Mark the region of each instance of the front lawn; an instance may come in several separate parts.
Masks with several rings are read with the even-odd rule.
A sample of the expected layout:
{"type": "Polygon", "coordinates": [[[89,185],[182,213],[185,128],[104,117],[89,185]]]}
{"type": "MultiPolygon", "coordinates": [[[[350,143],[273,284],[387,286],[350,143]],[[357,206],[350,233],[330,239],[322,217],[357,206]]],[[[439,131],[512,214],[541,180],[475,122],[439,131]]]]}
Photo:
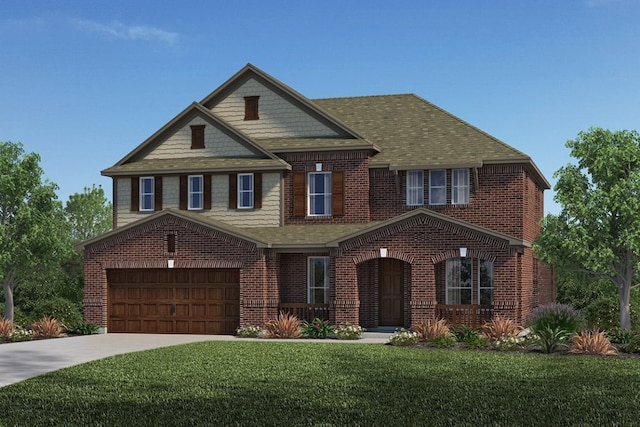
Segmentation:
{"type": "Polygon", "coordinates": [[[369,426],[634,426],[640,425],[640,362],[636,359],[609,359],[605,357],[572,356],[427,349],[417,347],[403,348],[383,345],[222,341],[211,341],[119,356],[67,369],[0,389],[0,425],[38,426],[42,425],[89,426],[369,426]]]}

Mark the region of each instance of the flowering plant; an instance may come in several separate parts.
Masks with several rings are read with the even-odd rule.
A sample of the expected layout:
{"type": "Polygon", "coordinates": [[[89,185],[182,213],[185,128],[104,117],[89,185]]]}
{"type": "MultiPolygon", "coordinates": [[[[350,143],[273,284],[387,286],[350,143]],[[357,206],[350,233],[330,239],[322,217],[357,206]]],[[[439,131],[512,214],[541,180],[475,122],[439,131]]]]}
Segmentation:
{"type": "Polygon", "coordinates": [[[340,325],[335,328],[334,332],[336,339],[343,340],[355,340],[360,339],[365,329],[358,325],[353,325],[349,323],[344,324],[340,325]]]}
{"type": "Polygon", "coordinates": [[[261,331],[260,327],[249,324],[244,324],[237,328],[236,331],[236,335],[241,338],[254,338],[258,337],[261,331]]]}
{"type": "Polygon", "coordinates": [[[403,328],[398,330],[389,338],[391,345],[398,346],[411,346],[416,344],[418,340],[418,334],[415,332],[409,331],[403,328]]]}
{"type": "Polygon", "coordinates": [[[328,321],[317,318],[310,322],[306,321],[302,322],[301,330],[302,336],[306,338],[318,339],[322,339],[327,338],[328,335],[334,331],[334,327],[330,325],[328,321]]]}

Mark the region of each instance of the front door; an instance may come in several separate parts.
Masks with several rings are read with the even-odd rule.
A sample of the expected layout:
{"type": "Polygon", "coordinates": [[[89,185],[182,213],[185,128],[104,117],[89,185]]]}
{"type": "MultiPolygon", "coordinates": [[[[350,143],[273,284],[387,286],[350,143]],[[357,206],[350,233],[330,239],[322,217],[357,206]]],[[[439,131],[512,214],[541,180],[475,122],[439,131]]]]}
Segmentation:
{"type": "Polygon", "coordinates": [[[379,291],[379,326],[400,326],[404,324],[404,262],[396,259],[380,259],[380,266],[379,291]]]}

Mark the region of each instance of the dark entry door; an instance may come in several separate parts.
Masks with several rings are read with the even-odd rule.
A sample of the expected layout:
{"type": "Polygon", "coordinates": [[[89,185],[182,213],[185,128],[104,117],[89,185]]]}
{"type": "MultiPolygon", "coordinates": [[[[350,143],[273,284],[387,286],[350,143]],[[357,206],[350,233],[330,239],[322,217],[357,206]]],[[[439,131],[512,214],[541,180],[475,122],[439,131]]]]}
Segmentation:
{"type": "Polygon", "coordinates": [[[404,324],[404,261],[393,259],[380,259],[379,299],[379,326],[399,326],[404,324]]]}

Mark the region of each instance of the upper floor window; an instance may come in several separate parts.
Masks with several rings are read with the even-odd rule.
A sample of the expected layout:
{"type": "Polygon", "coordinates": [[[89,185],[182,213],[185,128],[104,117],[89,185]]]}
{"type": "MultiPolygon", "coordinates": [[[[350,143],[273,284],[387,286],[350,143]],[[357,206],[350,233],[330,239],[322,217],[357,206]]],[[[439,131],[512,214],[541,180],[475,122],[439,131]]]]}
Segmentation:
{"type": "Polygon", "coordinates": [[[406,185],[406,202],[408,206],[422,206],[424,203],[424,175],[422,170],[407,170],[406,185]]]}
{"type": "Polygon", "coordinates": [[[243,208],[254,208],[254,175],[251,173],[247,173],[245,174],[238,174],[238,194],[237,207],[242,209],[243,208]]]}
{"type": "Polygon", "coordinates": [[[326,216],[331,215],[332,187],[331,172],[313,172],[308,174],[308,216],[326,216]]]}
{"type": "Polygon", "coordinates": [[[315,304],[327,304],[329,301],[329,257],[308,257],[307,280],[308,289],[307,296],[308,303],[315,304]]]}
{"type": "Polygon", "coordinates": [[[201,149],[205,148],[204,142],[205,130],[205,125],[192,125],[191,128],[192,133],[191,144],[191,149],[201,149]]]}
{"type": "Polygon", "coordinates": [[[199,210],[203,209],[204,205],[204,194],[203,175],[197,175],[193,176],[188,176],[188,210],[199,210]]]}
{"type": "Polygon", "coordinates": [[[245,113],[244,120],[259,120],[259,110],[258,106],[259,96],[248,96],[244,97],[245,103],[245,113]]]}
{"type": "Polygon", "coordinates": [[[154,177],[139,177],[139,211],[153,211],[155,203],[154,196],[154,177]]]}
{"type": "Polygon", "coordinates": [[[469,204],[469,169],[452,169],[452,204],[469,204]]]}
{"type": "Polygon", "coordinates": [[[442,205],[446,204],[446,170],[429,170],[429,204],[434,205],[442,205]]]}

